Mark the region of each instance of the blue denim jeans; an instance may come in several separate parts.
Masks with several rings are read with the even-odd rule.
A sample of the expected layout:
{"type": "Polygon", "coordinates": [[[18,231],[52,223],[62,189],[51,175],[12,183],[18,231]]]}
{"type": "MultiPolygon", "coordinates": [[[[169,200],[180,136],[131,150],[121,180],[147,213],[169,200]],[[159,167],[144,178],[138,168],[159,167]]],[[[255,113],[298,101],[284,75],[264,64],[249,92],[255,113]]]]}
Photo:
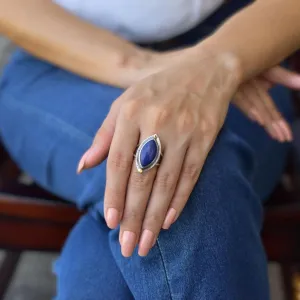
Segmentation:
{"type": "MultiPolygon", "coordinates": [[[[235,107],[230,107],[226,122],[205,163],[204,169],[182,214],[170,230],[161,233],[156,244],[147,257],[141,258],[135,253],[130,259],[122,257],[118,240],[118,229],[108,230],[103,218],[103,194],[105,183],[105,162],[77,177],[76,168],[81,156],[91,143],[94,135],[108,112],[111,104],[123,91],[117,88],[89,81],[29,55],[19,49],[13,56],[4,73],[0,87],[0,129],[2,141],[16,162],[42,186],[54,193],[88,210],[71,232],[55,267],[57,278],[57,300],[120,300],[124,299],[187,300],[199,299],[204,300],[269,300],[266,258],[260,236],[263,217],[263,203],[279,180],[284,167],[289,145],[278,143],[270,139],[262,128],[248,120],[235,107]]],[[[289,91],[276,86],[272,91],[272,95],[283,115],[291,122],[293,116],[289,91]]],[[[184,37],[190,40],[191,34],[196,40],[207,33],[207,28],[222,20],[226,14],[219,12],[184,37]]]]}

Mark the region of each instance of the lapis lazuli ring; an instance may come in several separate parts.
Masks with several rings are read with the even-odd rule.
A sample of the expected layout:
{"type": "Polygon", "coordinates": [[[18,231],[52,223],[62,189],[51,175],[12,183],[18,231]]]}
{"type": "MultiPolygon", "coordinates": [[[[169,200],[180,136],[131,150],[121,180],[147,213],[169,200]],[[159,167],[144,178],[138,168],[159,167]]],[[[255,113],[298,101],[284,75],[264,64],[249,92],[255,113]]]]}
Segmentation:
{"type": "Polygon", "coordinates": [[[135,154],[136,162],[136,167],[139,173],[149,170],[155,166],[158,165],[162,157],[161,147],[161,143],[159,138],[157,134],[155,134],[145,139],[138,147],[135,154]]]}

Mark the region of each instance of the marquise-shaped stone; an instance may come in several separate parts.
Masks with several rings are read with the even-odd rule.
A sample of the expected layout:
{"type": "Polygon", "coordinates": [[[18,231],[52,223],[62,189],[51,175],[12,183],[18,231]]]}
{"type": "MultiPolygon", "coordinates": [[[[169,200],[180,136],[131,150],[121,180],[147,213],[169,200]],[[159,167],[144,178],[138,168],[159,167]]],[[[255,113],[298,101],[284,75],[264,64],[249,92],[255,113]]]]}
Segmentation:
{"type": "Polygon", "coordinates": [[[153,163],[158,153],[158,147],[156,141],[152,139],[153,140],[149,140],[142,148],[140,152],[140,161],[142,168],[144,168],[148,166],[152,163],[153,163]]]}

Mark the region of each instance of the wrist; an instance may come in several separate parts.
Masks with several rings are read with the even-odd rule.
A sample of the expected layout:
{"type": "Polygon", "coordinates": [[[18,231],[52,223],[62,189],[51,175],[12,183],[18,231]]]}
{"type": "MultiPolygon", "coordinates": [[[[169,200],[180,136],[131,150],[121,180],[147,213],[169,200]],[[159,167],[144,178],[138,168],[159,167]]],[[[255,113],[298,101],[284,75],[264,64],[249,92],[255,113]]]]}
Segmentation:
{"type": "Polygon", "coordinates": [[[157,68],[156,63],[157,58],[160,54],[151,50],[138,47],[135,46],[127,51],[122,53],[119,57],[117,65],[123,78],[124,84],[122,85],[126,88],[139,81],[143,78],[155,72],[157,68]]]}
{"type": "Polygon", "coordinates": [[[193,47],[194,49],[194,55],[197,56],[199,61],[205,59],[210,59],[214,58],[219,62],[221,66],[228,70],[234,77],[236,81],[237,87],[244,81],[245,73],[242,60],[240,56],[236,53],[230,49],[223,48],[215,42],[214,38],[211,36],[200,43],[193,47]]]}

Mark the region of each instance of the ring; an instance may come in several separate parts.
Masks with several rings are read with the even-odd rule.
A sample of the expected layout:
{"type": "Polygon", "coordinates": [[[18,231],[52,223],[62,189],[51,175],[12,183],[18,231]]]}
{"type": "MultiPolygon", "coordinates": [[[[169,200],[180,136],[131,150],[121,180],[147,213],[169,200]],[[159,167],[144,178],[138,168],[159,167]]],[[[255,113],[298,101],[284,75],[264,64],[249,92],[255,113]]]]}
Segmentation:
{"type": "Polygon", "coordinates": [[[155,134],[147,138],[138,146],[135,154],[136,162],[136,167],[138,172],[141,173],[145,171],[149,170],[155,166],[158,165],[162,157],[161,147],[161,143],[159,138],[157,134],[155,134]]]}

